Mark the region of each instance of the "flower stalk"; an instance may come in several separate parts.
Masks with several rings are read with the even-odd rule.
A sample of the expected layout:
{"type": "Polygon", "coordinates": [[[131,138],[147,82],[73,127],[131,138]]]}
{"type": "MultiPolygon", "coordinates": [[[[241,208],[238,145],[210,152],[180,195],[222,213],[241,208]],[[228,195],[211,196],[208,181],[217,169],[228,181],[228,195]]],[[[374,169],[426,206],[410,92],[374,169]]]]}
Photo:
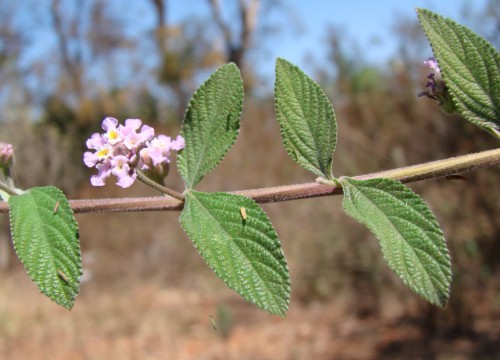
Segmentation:
{"type": "Polygon", "coordinates": [[[147,185],[157,190],[166,195],[168,195],[181,201],[184,201],[184,197],[182,194],[178,193],[175,191],[163,186],[160,184],[152,180],[148,177],[140,170],[136,169],[137,179],[138,179],[147,185]]]}

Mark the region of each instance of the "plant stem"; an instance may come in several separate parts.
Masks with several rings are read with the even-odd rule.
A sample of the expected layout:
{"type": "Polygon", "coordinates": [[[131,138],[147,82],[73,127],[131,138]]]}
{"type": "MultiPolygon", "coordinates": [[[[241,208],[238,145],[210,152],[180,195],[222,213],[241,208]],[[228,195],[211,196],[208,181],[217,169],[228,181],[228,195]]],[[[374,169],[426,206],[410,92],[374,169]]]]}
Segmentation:
{"type": "Polygon", "coordinates": [[[181,201],[184,201],[184,197],[183,195],[172,190],[161,185],[147,177],[141,170],[136,169],[137,178],[144,183],[149,186],[159,191],[164,194],[168,195],[177,199],[181,201]]]}
{"type": "Polygon", "coordinates": [[[16,195],[16,193],[12,188],[0,181],[0,190],[2,190],[8,194],[11,195],[16,195]]]}
{"type": "MultiPolygon", "coordinates": [[[[492,150],[416,165],[352,177],[358,180],[364,180],[376,178],[388,178],[407,183],[473,171],[481,168],[492,167],[500,164],[500,148],[492,150]]],[[[183,200],[169,196],[159,197],[124,198],[114,199],[95,199],[71,200],[70,203],[75,213],[116,212],[161,211],[177,211],[183,209],[183,200]]],[[[332,186],[313,182],[299,184],[248,190],[235,191],[231,193],[249,197],[260,203],[267,203],[341,194],[343,189],[339,186],[332,186]]],[[[9,207],[4,203],[0,203],[0,212],[7,212],[9,207]]]]}

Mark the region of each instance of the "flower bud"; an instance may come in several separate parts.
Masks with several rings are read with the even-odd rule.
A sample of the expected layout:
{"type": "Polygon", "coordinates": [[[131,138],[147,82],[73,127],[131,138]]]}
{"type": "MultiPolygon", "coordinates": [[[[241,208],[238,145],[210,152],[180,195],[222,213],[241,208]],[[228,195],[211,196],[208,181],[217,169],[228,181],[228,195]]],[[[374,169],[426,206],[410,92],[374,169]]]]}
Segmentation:
{"type": "Polygon", "coordinates": [[[13,147],[11,144],[0,142],[0,168],[2,168],[6,169],[10,168],[14,160],[13,147]]]}
{"type": "Polygon", "coordinates": [[[424,65],[425,65],[431,69],[431,73],[427,77],[428,80],[426,86],[428,89],[418,94],[418,97],[425,96],[431,99],[436,100],[443,111],[450,114],[456,111],[456,107],[450,95],[447,87],[445,82],[441,76],[441,71],[435,58],[431,57],[426,61],[424,61],[424,65]]]}

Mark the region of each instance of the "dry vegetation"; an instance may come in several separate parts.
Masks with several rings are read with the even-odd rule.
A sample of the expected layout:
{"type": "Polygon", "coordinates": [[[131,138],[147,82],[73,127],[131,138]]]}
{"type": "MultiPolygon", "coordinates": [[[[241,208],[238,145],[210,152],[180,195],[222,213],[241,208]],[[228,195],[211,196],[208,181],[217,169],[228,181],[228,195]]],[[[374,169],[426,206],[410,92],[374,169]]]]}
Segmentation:
{"type": "MultiPolygon", "coordinates": [[[[431,206],[444,229],[452,254],[455,275],[450,304],[444,311],[427,305],[408,290],[388,270],[381,257],[376,240],[361,227],[342,215],[340,197],[313,199],[264,206],[281,238],[292,276],[292,303],[287,319],[275,318],[245,303],[224,286],[203,263],[177,224],[178,213],[102,214],[78,215],[85,268],[90,277],[83,285],[74,309],[68,313],[40,295],[19,264],[13,263],[0,280],[0,352],[8,359],[159,359],[332,359],[394,359],[493,359],[500,349],[498,323],[500,313],[498,252],[499,228],[494,216],[500,211],[500,196],[492,190],[499,181],[498,169],[489,169],[468,175],[467,181],[439,180],[413,185],[431,206]],[[212,326],[212,315],[217,329],[212,326]]],[[[423,104],[413,104],[415,118],[409,118],[408,112],[393,113],[392,120],[384,119],[379,107],[374,107],[355,120],[348,114],[353,109],[347,106],[337,109],[340,133],[335,165],[336,174],[356,174],[493,147],[487,135],[458,119],[447,118],[423,104]],[[368,129],[381,121],[380,131],[364,132],[365,121],[368,129]],[[362,138],[365,147],[357,146],[362,138]]],[[[271,106],[249,102],[245,106],[240,139],[225,160],[202,184],[204,191],[231,190],[309,181],[313,178],[289,160],[283,149],[271,106]]],[[[111,185],[103,189],[91,189],[85,182],[75,194],[79,197],[127,196],[154,193],[139,184],[128,193],[111,185]]],[[[170,186],[180,189],[181,185],[176,173],[171,173],[170,186]]]]}

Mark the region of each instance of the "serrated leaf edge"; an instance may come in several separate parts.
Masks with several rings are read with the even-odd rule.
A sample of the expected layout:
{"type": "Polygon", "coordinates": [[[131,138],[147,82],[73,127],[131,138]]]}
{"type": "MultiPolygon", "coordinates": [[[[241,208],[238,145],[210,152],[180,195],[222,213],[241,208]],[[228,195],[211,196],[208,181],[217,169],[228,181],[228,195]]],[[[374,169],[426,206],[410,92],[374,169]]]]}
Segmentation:
{"type": "MultiPolygon", "coordinates": [[[[269,308],[268,309],[246,297],[246,295],[235,289],[226,281],[227,276],[225,274],[221,274],[217,269],[206,262],[204,256],[202,255],[203,260],[214,273],[231,289],[236,292],[246,301],[253,304],[258,307],[273,314],[283,317],[286,315],[290,302],[290,294],[291,284],[289,274],[289,270],[287,262],[280,243],[279,249],[282,256],[282,260],[276,259],[284,269],[288,275],[286,279],[287,284],[279,284],[286,287],[288,297],[284,298],[280,297],[278,294],[274,294],[269,288],[266,281],[261,278],[259,273],[255,268],[253,262],[248,259],[244,251],[241,250],[239,246],[237,246],[239,251],[252,267],[254,272],[259,275],[260,282],[265,285],[268,290],[268,294],[271,294],[274,300],[273,309],[269,308]],[[278,304],[283,301],[285,305],[285,309],[280,309],[278,304]],[[277,301],[276,299],[280,299],[282,301],[277,301]]],[[[241,197],[251,201],[260,208],[267,218],[268,222],[267,224],[276,236],[276,240],[279,242],[276,232],[269,218],[262,208],[252,199],[244,196],[227,193],[221,193],[233,196],[241,197]]],[[[192,242],[200,255],[202,254],[196,242],[192,240],[192,242]]],[[[191,240],[191,234],[183,227],[184,230],[191,240]]],[[[198,191],[190,190],[184,193],[198,193],[198,191]]],[[[223,232],[227,232],[223,228],[218,225],[223,232]]],[[[272,271],[279,274],[274,268],[272,271]]],[[[261,243],[256,245],[258,245],[262,247],[261,243]]],[[[180,216],[179,220],[182,224],[180,216]]],[[[268,265],[264,264],[268,269],[268,265]]]]}
{"type": "MultiPolygon", "coordinates": [[[[464,108],[462,102],[467,103],[467,101],[461,99],[462,97],[456,93],[454,87],[448,87],[452,102],[466,120],[486,130],[500,139],[500,125],[483,118],[480,121],[474,118],[480,116],[468,108],[464,108]]],[[[457,27],[461,31],[469,31],[471,35],[475,37],[484,44],[489,44],[488,51],[492,52],[493,57],[498,56],[498,53],[493,46],[480,36],[464,26],[450,18],[442,16],[429,10],[417,8],[416,11],[423,30],[437,60],[440,64],[440,57],[436,55],[435,48],[427,30],[422,23],[422,15],[429,15],[433,20],[442,19],[450,26],[450,23],[457,27]]],[[[453,71],[453,68],[446,65],[441,68],[443,80],[446,82],[447,74],[448,71],[453,71]]],[[[466,94],[469,101],[477,102],[474,98],[468,94],[466,94]]],[[[448,47],[449,51],[457,54],[456,50],[449,46],[448,47]]],[[[474,77],[467,67],[463,67],[463,69],[468,71],[472,78],[474,77]]],[[[487,114],[488,117],[494,117],[493,114],[487,114]]],[[[488,94],[489,100],[492,100],[492,96],[488,94]]],[[[472,85],[477,86],[477,82],[473,82],[472,85]]],[[[449,29],[456,33],[456,29],[449,29]]],[[[463,78],[460,73],[455,72],[461,77],[463,78]]],[[[493,107],[496,105],[492,102],[493,107]]],[[[483,61],[484,59],[480,56],[483,61]]]]}
{"type": "MultiPolygon", "coordinates": [[[[186,184],[187,189],[192,189],[207,174],[211,171],[224,159],[228,152],[235,143],[238,137],[241,124],[241,119],[243,100],[244,93],[243,82],[240,71],[238,67],[235,63],[231,62],[221,66],[213,73],[210,76],[193,94],[184,114],[182,126],[183,126],[188,113],[192,110],[194,100],[205,87],[207,82],[225,69],[230,67],[234,67],[238,70],[239,78],[241,82],[241,92],[242,96],[240,100],[239,99],[240,109],[239,114],[240,120],[238,123],[238,127],[236,130],[236,135],[233,140],[222,155],[218,161],[214,163],[212,167],[207,169],[204,175],[197,180],[195,178],[191,179],[191,183],[189,185],[186,179],[182,176],[186,184]]],[[[196,168],[196,173],[198,173],[198,169],[201,167],[202,161],[198,161],[196,168]]],[[[177,152],[177,157],[179,157],[185,150],[180,150],[182,151],[177,152]]],[[[206,149],[209,144],[204,144],[204,149],[203,153],[206,153],[206,149]]],[[[183,131],[181,131],[181,135],[183,135],[183,131]]]]}
{"type": "MultiPolygon", "coordinates": [[[[406,240],[403,236],[400,236],[407,249],[411,249],[421,268],[421,273],[425,275],[434,288],[432,298],[428,298],[426,290],[426,297],[424,297],[417,287],[409,283],[406,277],[408,270],[404,277],[395,266],[392,259],[387,258],[385,251],[382,251],[383,257],[389,266],[403,281],[409,288],[433,304],[443,307],[445,306],[450,294],[450,288],[452,275],[451,270],[451,261],[448,249],[444,245],[444,251],[447,262],[447,269],[449,272],[444,273],[440,262],[435,259],[432,255],[425,252],[424,253],[432,258],[434,264],[437,264],[441,273],[440,275],[445,277],[448,284],[444,284],[435,277],[431,277],[425,266],[421,261],[420,257],[416,255],[416,250],[422,250],[413,248],[406,240]],[[443,288],[446,288],[445,299],[440,296],[435,286],[435,282],[433,279],[437,280],[443,288]]],[[[425,202],[415,193],[408,188],[403,187],[417,197],[421,203],[420,205],[424,205],[423,211],[432,217],[437,225],[437,221],[425,202]]],[[[383,250],[382,243],[387,240],[377,238],[372,228],[371,224],[365,221],[352,218],[368,228],[372,234],[376,237],[380,243],[381,249],[383,250]]],[[[410,210],[426,223],[433,225],[432,222],[416,210],[411,207],[406,207],[410,210]]],[[[393,224],[389,217],[384,212],[380,211],[387,220],[396,231],[399,234],[399,230],[393,224]]],[[[376,190],[392,197],[396,200],[401,203],[401,200],[382,190],[370,187],[371,190],[376,190]]],[[[438,224],[436,230],[438,235],[444,240],[444,235],[438,224]]],[[[349,181],[352,178],[342,177],[339,180],[344,188],[345,180],[349,181]]],[[[343,208],[346,214],[350,216],[351,215],[347,212],[343,202],[343,208]]],[[[431,244],[435,247],[439,246],[432,241],[431,244]]],[[[400,184],[403,185],[395,180],[391,180],[400,184]]],[[[421,229],[418,225],[414,225],[420,229],[421,229]]],[[[402,218],[402,220],[407,221],[406,219],[402,218]]]]}
{"type": "MultiPolygon", "coordinates": [[[[303,155],[293,142],[286,140],[287,138],[284,130],[280,123],[280,131],[283,142],[288,144],[285,149],[294,162],[295,162],[300,166],[316,175],[324,178],[328,180],[333,180],[334,178],[332,173],[333,165],[333,155],[336,149],[338,130],[337,128],[335,112],[331,103],[321,87],[309,76],[296,65],[285,59],[279,57],[276,59],[275,72],[275,97],[274,106],[276,115],[279,121],[278,101],[276,94],[278,79],[278,64],[282,65],[283,63],[298,71],[308,79],[315,89],[320,91],[326,101],[331,109],[333,115],[335,138],[333,144],[333,148],[331,156],[332,160],[326,169],[321,169],[321,166],[318,168],[306,160],[308,163],[306,164],[299,160],[297,156],[298,152],[305,160],[307,157],[303,155]]],[[[299,138],[301,136],[295,131],[293,126],[289,126],[299,138]]],[[[319,161],[319,156],[317,157],[319,165],[321,165],[321,161],[319,161]]],[[[308,127],[310,122],[306,122],[308,127]]]]}
{"type": "MultiPolygon", "coordinates": [[[[77,268],[78,276],[74,279],[74,283],[67,285],[72,287],[75,293],[75,297],[67,296],[67,292],[64,292],[64,301],[60,302],[51,294],[46,286],[39,285],[37,281],[33,277],[33,269],[29,268],[25,262],[18,254],[18,248],[16,244],[14,231],[11,224],[11,229],[12,243],[16,254],[26,270],[29,277],[36,285],[40,292],[59,305],[64,307],[70,311],[74,305],[74,303],[79,292],[79,287],[82,274],[83,273],[81,263],[81,250],[79,246],[77,268]]],[[[67,209],[72,217],[72,224],[66,225],[69,227],[73,227],[78,235],[78,224],[74,218],[74,212],[68,203],[67,209]]],[[[66,197],[62,191],[56,187],[52,186],[45,187],[57,192],[60,195],[67,201],[66,197]]],[[[58,268],[54,263],[53,266],[56,270],[55,276],[60,278],[63,282],[64,280],[59,272],[63,270],[58,268]]],[[[30,190],[37,189],[39,188],[31,188],[15,196],[23,195],[30,192],[30,190]]],[[[12,211],[9,211],[9,220],[12,225],[12,211]]],[[[63,271],[63,275],[67,275],[63,271]]]]}

